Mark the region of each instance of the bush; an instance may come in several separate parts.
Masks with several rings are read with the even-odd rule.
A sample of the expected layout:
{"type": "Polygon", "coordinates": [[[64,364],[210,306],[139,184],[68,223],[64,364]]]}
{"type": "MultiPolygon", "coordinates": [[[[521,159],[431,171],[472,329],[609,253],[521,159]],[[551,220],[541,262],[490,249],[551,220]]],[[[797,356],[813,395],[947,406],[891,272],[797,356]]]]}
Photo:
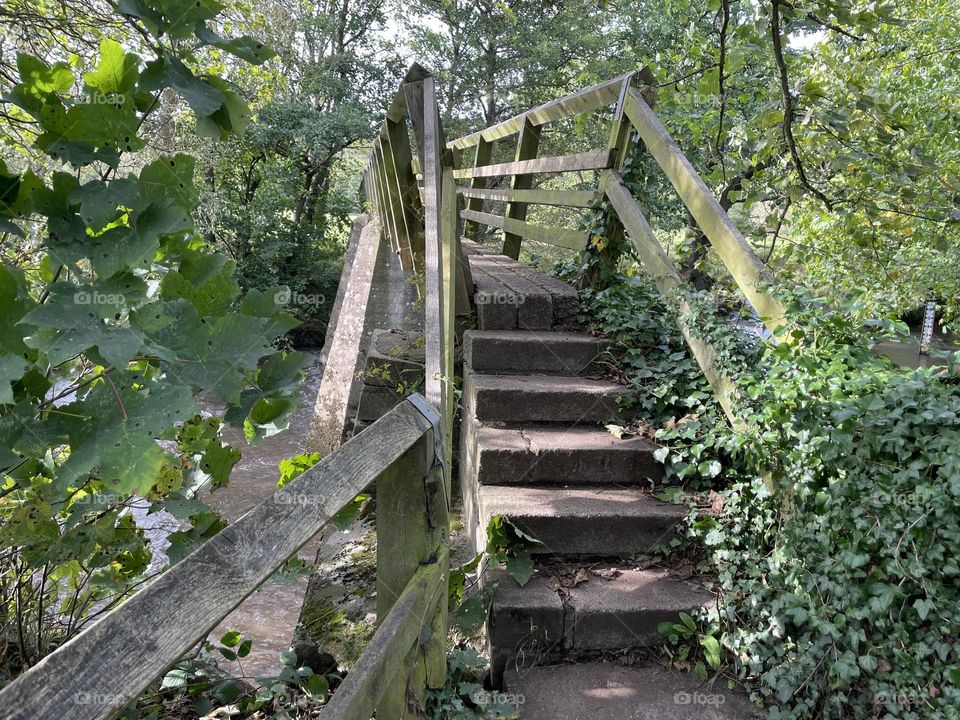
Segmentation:
{"type": "Polygon", "coordinates": [[[636,388],[634,407],[640,422],[655,423],[658,440],[671,448],[663,457],[669,470],[695,488],[725,485],[722,508],[716,516],[691,513],[690,534],[704,545],[717,573],[720,595],[718,632],[726,641],[725,655],[740,679],[751,680],[773,719],[888,717],[910,719],[960,717],[960,377],[954,368],[904,370],[872,352],[859,308],[834,311],[806,298],[792,301],[788,343],[756,346],[742,342],[703,296],[695,304],[696,324],[720,349],[721,361],[744,393],[739,408],[745,423],[738,432],[727,426],[667,312],[667,304],[647,284],[622,279],[604,290],[583,292],[582,307],[598,328],[612,335],[618,372],[636,388]]]}

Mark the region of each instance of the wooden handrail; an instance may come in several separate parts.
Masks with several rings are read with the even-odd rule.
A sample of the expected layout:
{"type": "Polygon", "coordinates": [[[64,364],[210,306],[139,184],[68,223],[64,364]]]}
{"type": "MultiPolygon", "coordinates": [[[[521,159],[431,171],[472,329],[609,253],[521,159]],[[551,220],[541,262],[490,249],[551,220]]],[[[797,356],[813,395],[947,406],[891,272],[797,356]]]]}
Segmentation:
{"type": "MultiPolygon", "coordinates": [[[[592,190],[582,191],[568,191],[539,189],[517,190],[502,188],[466,188],[460,187],[456,189],[458,194],[471,199],[484,199],[494,201],[508,201],[515,200],[530,204],[585,208],[591,207],[600,198],[601,193],[592,190]]],[[[471,205],[470,210],[480,210],[471,205]]]]}
{"type": "Polygon", "coordinates": [[[493,164],[472,168],[459,169],[454,171],[454,177],[460,179],[478,177],[488,177],[508,175],[525,175],[543,173],[559,173],[610,168],[610,151],[607,148],[560,156],[548,157],[493,164]]]}
{"type": "Polygon", "coordinates": [[[340,510],[403,455],[419,444],[426,454],[434,427],[410,401],[405,401],[224,530],[107,615],[36,664],[0,692],[0,718],[42,720],[94,720],[113,718],[195,645],[333,517],[340,510]]]}
{"type": "Polygon", "coordinates": [[[546,103],[524,112],[477,132],[456,139],[448,143],[447,147],[454,149],[464,149],[477,144],[482,140],[493,141],[521,131],[525,119],[534,125],[541,125],[578,114],[598,109],[617,101],[624,81],[635,74],[632,72],[627,74],[589,87],[561,98],[546,103]]]}
{"type": "Polygon", "coordinates": [[[677,323],[690,349],[731,423],[736,424],[738,420],[734,410],[732,399],[735,393],[735,386],[716,365],[717,353],[713,346],[701,339],[683,318],[691,314],[690,302],[682,295],[684,285],[679,274],[648,223],[640,206],[626,187],[619,173],[615,171],[607,171],[601,181],[605,195],[625,228],[628,236],[638,256],[664,298],[675,304],[677,323]]]}
{"type": "Polygon", "coordinates": [[[543,243],[574,250],[581,250],[586,247],[587,237],[586,231],[554,226],[541,225],[489,213],[466,211],[460,213],[464,219],[500,229],[522,237],[543,243]]]}
{"type": "Polygon", "coordinates": [[[773,284],[773,278],[767,267],[757,256],[683,153],[636,89],[628,88],[624,110],[648,150],[661,167],[741,290],[768,327],[773,333],[784,324],[785,310],[767,288],[773,284]]]}

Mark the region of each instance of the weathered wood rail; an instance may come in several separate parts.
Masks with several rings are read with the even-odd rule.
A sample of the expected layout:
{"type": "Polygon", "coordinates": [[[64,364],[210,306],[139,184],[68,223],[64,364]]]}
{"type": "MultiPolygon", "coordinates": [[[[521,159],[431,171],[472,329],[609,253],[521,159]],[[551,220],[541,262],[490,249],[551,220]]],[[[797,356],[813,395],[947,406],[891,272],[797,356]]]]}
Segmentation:
{"type": "MultiPolygon", "coordinates": [[[[430,528],[433,552],[399,559],[391,554],[382,572],[378,570],[378,585],[384,591],[381,597],[396,599],[381,608],[381,625],[370,648],[397,644],[412,632],[407,626],[398,641],[395,625],[419,625],[447,594],[434,591],[446,571],[439,548],[445,528],[433,526],[425,492],[435,459],[434,424],[410,401],[406,401],[249,512],[107,615],[38,663],[0,692],[0,719],[83,720],[114,717],[192,648],[359,493],[374,482],[387,497],[402,498],[410,525],[414,517],[430,528]],[[433,578],[434,586],[423,581],[433,578]]],[[[346,710],[339,710],[352,687],[369,682],[362,672],[352,672],[345,681],[346,691],[331,703],[330,717],[352,717],[346,710]]],[[[388,523],[377,527],[383,547],[405,545],[405,537],[388,523]]],[[[387,689],[368,696],[366,702],[383,703],[387,689]]],[[[415,642],[402,649],[408,653],[415,642]]]]}

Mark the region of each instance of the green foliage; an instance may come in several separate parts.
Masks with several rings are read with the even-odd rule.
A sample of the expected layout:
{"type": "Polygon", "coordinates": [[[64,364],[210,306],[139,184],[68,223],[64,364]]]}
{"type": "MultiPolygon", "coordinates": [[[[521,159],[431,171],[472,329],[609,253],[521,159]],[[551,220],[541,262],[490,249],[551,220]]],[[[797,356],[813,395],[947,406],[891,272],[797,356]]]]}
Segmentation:
{"type": "Polygon", "coordinates": [[[694,618],[685,612],[680,612],[680,622],[663,622],[658,625],[658,632],[666,638],[670,647],[675,649],[671,654],[671,662],[678,667],[691,666],[701,680],[706,681],[708,676],[708,668],[715,671],[721,667],[721,653],[725,638],[716,636],[716,627],[700,628],[694,618]]]}
{"type": "Polygon", "coordinates": [[[443,688],[427,690],[426,703],[426,716],[432,720],[484,720],[492,718],[518,718],[516,699],[510,695],[484,689],[483,683],[488,671],[488,661],[475,650],[468,647],[450,652],[447,659],[448,669],[446,682],[443,688]]]}
{"type": "Polygon", "coordinates": [[[279,654],[283,667],[276,675],[255,678],[256,686],[226,674],[217,666],[220,659],[238,663],[241,668],[252,647],[252,640],[235,631],[228,631],[217,644],[206,640],[198,656],[180,662],[165,674],[157,694],[143,697],[121,717],[131,720],[152,720],[170,716],[171,709],[176,709],[204,716],[221,707],[231,706],[244,717],[258,717],[267,714],[274,718],[295,718],[311,712],[322,706],[343,679],[342,674],[334,670],[325,675],[317,674],[309,667],[297,665],[298,655],[291,650],[279,654]]]}
{"type": "Polygon", "coordinates": [[[584,310],[627,351],[617,366],[640,392],[635,408],[643,419],[667,419],[656,436],[668,445],[658,455],[680,477],[726,488],[711,514],[691,513],[690,536],[705,547],[717,573],[722,601],[717,615],[700,626],[691,619],[663,626],[674,659],[703,673],[726,661],[744,680],[753,680],[773,719],[865,718],[883,714],[898,718],[957,717],[960,659],[954,643],[960,628],[956,557],[960,542],[960,467],[955,449],[960,445],[960,388],[955,357],[949,369],[904,370],[872,351],[870,338],[898,330],[885,321],[867,321],[866,308],[855,304],[838,311],[801,295],[790,300],[788,343],[740,344],[712,307],[696,302],[691,322],[719,347],[718,360],[743,391],[736,408],[744,423],[734,432],[705,397],[690,406],[679,389],[700,381],[689,357],[678,351],[671,361],[671,344],[679,333],[669,325],[664,301],[640,283],[624,281],[603,290],[584,292],[584,310]],[[663,382],[671,392],[643,401],[644,384],[663,382]],[[671,425],[670,414],[679,410],[698,419],[671,425]],[[648,364],[661,358],[666,361],[647,375],[648,364]],[[772,492],[759,478],[768,475],[772,492]],[[714,417],[706,426],[699,418],[714,417]]]}
{"type": "MultiPolygon", "coordinates": [[[[675,478],[685,482],[697,481],[710,487],[722,481],[721,471],[732,463],[736,445],[725,431],[726,420],[673,318],[668,301],[660,295],[647,278],[618,275],[603,289],[587,288],[581,292],[581,308],[584,318],[598,330],[610,336],[612,344],[601,359],[616,378],[630,385],[634,392],[621,402],[634,419],[633,428],[650,430],[665,447],[658,452],[657,459],[665,464],[668,480],[675,478]]],[[[688,297],[691,307],[690,325],[718,348],[718,362],[725,362],[734,377],[750,363],[758,350],[749,336],[731,327],[715,301],[705,293],[691,293],[688,297]]],[[[616,433],[630,432],[630,428],[614,427],[616,433]]]]}
{"type": "MultiPolygon", "coordinates": [[[[83,626],[88,611],[114,601],[141,581],[150,566],[151,548],[134,514],[165,510],[184,523],[170,538],[173,563],[224,526],[218,516],[192,497],[201,486],[224,486],[241,454],[220,441],[221,420],[199,415],[198,395],[223,405],[226,421],[243,428],[250,443],[282,430],[294,407],[305,356],[277,352],[273,342],[297,324],[268,293],[241,295],[232,261],[216,254],[198,234],[192,219],[200,196],[194,183],[195,158],[183,153],[157,155],[147,150],[145,131],[164,92],[173,89],[193,110],[197,120],[228,134],[250,113],[237,92],[202,66],[202,49],[214,40],[204,23],[218,15],[219,3],[124,2],[124,12],[142,34],[149,60],[104,37],[95,62],[50,62],[22,53],[17,56],[17,76],[4,91],[5,110],[28,129],[30,164],[19,159],[0,167],[0,228],[5,242],[0,273],[0,463],[3,480],[0,510],[3,557],[0,574],[4,598],[4,674],[12,676],[83,626]]],[[[215,40],[242,55],[251,41],[215,40]]]]}
{"type": "Polygon", "coordinates": [[[878,710],[898,718],[957,717],[960,659],[954,642],[960,629],[957,553],[960,540],[960,474],[956,451],[960,439],[960,386],[956,374],[935,370],[901,370],[871,352],[857,321],[817,304],[794,306],[793,344],[767,347],[757,371],[742,380],[750,390],[752,413],[747,419],[756,430],[742,435],[745,465],[754,471],[771,470],[776,490],[770,495],[755,481],[746,480],[726,492],[724,513],[700,523],[697,533],[714,556],[729,603],[722,607],[732,647],[743,660],[741,673],[757,677],[776,718],[873,717],[878,710]]]}

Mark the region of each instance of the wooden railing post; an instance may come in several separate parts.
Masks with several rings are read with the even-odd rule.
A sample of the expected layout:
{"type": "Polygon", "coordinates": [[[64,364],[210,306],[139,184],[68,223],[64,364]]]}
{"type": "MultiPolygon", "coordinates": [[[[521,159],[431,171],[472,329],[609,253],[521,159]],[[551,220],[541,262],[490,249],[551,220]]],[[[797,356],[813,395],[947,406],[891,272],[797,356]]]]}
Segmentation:
{"type": "Polygon", "coordinates": [[[412,220],[408,215],[404,206],[402,191],[391,145],[391,141],[386,121],[377,140],[380,155],[382,159],[388,195],[389,208],[397,236],[397,246],[402,269],[411,271],[414,267],[411,244],[412,220]]]}
{"type": "Polygon", "coordinates": [[[388,119],[385,123],[402,206],[408,229],[411,253],[414,258],[414,265],[421,263],[424,250],[423,230],[421,224],[422,206],[416,179],[412,167],[412,154],[405,117],[397,121],[388,119]]]}
{"type": "MultiPolygon", "coordinates": [[[[477,145],[475,159],[472,167],[479,167],[489,164],[492,158],[493,142],[485,140],[481,138],[477,145]]],[[[465,235],[472,240],[477,240],[480,227],[478,223],[470,222],[465,228],[465,235]]],[[[479,212],[483,210],[483,198],[477,197],[469,199],[467,209],[471,211],[479,212]]],[[[472,189],[482,189],[487,187],[487,178],[483,177],[473,177],[471,185],[472,189]]]]}
{"type": "MultiPolygon", "coordinates": [[[[436,491],[434,460],[438,449],[432,434],[423,445],[412,449],[380,477],[377,486],[377,620],[382,622],[421,566],[437,561],[439,553],[446,545],[446,513],[437,511],[445,502],[443,495],[436,491]]],[[[426,688],[442,685],[445,672],[444,638],[434,637],[437,632],[445,633],[446,592],[442,592],[428,604],[429,612],[423,616],[417,642],[400,657],[378,705],[379,717],[402,719],[407,716],[410,702],[421,705],[426,688]]]]}
{"type": "Polygon", "coordinates": [[[784,308],[768,289],[773,282],[772,274],[752,249],[670,135],[656,117],[644,98],[635,88],[628,88],[625,111],[646,147],[668,177],[680,197],[747,299],[775,336],[786,320],[784,308]]]}
{"type": "MultiPolygon", "coordinates": [[[[539,148],[540,136],[540,128],[532,123],[529,118],[525,118],[519,133],[515,160],[516,162],[535,159],[539,148]]],[[[502,253],[515,260],[519,258],[522,236],[504,230],[502,253]]],[[[506,206],[504,218],[525,221],[527,213],[527,203],[520,201],[511,201],[506,206]]],[[[514,174],[511,181],[511,190],[528,189],[532,187],[533,178],[532,174],[514,174]]]]}

